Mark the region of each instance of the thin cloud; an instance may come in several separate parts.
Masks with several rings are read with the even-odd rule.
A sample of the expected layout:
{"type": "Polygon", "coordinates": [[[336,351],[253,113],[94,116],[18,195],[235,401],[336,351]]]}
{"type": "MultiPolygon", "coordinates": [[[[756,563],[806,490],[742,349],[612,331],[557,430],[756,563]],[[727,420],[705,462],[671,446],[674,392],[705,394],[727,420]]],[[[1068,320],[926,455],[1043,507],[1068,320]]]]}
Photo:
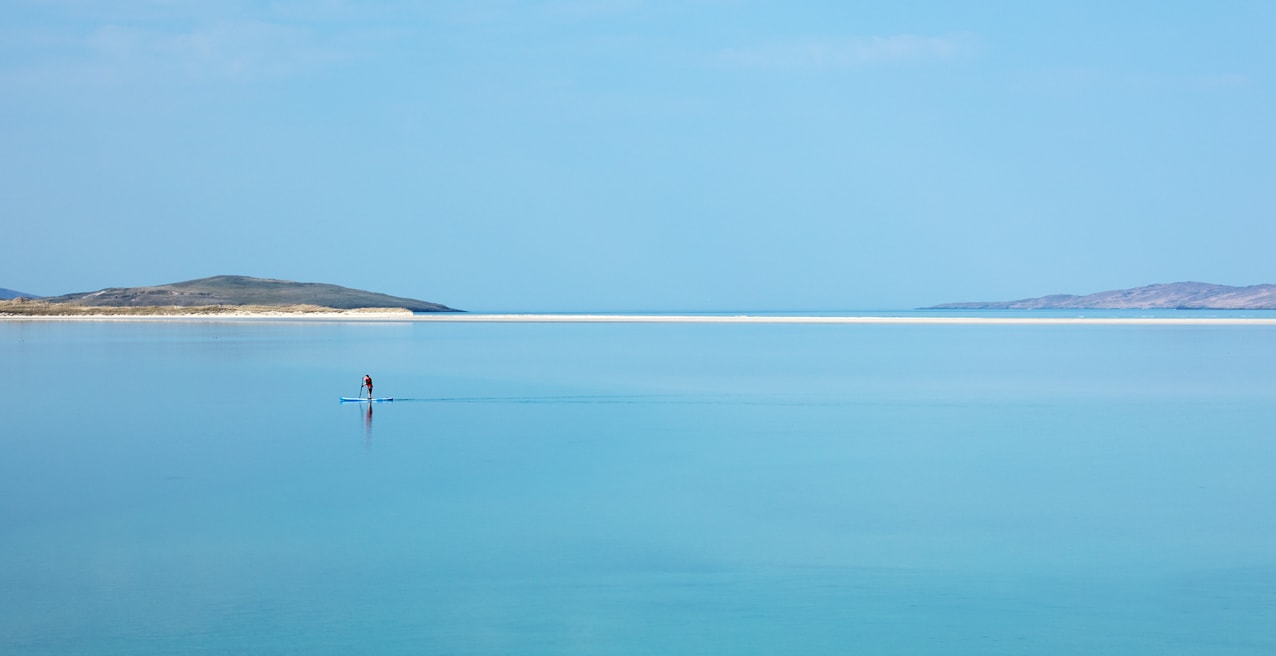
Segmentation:
{"type": "Polygon", "coordinates": [[[97,64],[114,70],[122,75],[167,72],[197,78],[254,79],[283,76],[345,58],[342,54],[319,44],[315,35],[305,28],[260,22],[215,23],[188,31],[172,33],[109,25],[98,29],[86,39],[87,51],[97,64]]]}
{"type": "Polygon", "coordinates": [[[558,0],[546,4],[545,10],[555,15],[577,18],[586,18],[627,14],[643,7],[641,0],[558,0]]]}
{"type": "Polygon", "coordinates": [[[815,38],[756,47],[728,49],[719,52],[715,59],[722,64],[747,68],[775,70],[850,69],[906,62],[949,60],[971,51],[973,38],[964,35],[948,36],[928,36],[909,34],[887,36],[874,36],[837,39],[815,38]]]}
{"type": "Polygon", "coordinates": [[[10,51],[19,54],[0,64],[0,83],[46,87],[63,85],[186,82],[252,82],[308,73],[337,63],[367,56],[369,50],[376,47],[372,38],[359,30],[325,29],[319,26],[262,21],[221,21],[171,29],[160,29],[121,23],[107,23],[86,30],[9,30],[3,35],[9,38],[10,51]]]}
{"type": "Polygon", "coordinates": [[[1125,91],[1136,92],[1162,92],[1183,91],[1224,92],[1244,90],[1253,84],[1253,80],[1248,74],[1234,73],[1199,74],[1133,70],[1117,70],[1090,68],[1063,68],[1036,72],[1028,80],[1031,87],[1054,93],[1072,94],[1076,93],[1125,91]]]}
{"type": "Polygon", "coordinates": [[[1251,79],[1248,75],[1236,73],[1221,74],[1198,76],[1195,81],[1198,87],[1206,89],[1236,89],[1246,87],[1251,84],[1251,79]]]}

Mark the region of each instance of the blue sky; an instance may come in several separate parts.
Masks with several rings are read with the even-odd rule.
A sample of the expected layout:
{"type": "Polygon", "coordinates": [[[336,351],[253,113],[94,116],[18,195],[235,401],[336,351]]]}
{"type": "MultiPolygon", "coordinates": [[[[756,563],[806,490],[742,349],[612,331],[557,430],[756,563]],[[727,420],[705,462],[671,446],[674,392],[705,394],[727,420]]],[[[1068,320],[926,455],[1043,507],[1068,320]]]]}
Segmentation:
{"type": "Polygon", "coordinates": [[[1276,180],[1276,2],[811,2],[579,0],[536,2],[242,2],[19,0],[7,4],[0,37],[0,286],[46,295],[235,274],[347,285],[483,311],[896,309],[967,300],[998,300],[1190,280],[1239,285],[1275,282],[1276,180]]]}

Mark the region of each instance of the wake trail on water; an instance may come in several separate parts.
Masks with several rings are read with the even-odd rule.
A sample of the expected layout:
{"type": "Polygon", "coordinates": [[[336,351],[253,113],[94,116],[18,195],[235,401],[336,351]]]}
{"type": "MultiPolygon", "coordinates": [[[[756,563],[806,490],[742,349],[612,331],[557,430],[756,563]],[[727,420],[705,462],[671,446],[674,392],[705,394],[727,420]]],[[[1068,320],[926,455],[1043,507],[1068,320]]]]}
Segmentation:
{"type": "Polygon", "coordinates": [[[657,401],[664,399],[674,400],[668,397],[636,396],[565,395],[564,395],[557,396],[499,396],[465,397],[460,396],[444,397],[396,398],[394,403],[460,403],[521,404],[606,403],[610,404],[625,403],[637,403],[657,401]]]}
{"type": "Polygon", "coordinates": [[[592,405],[761,405],[776,406],[846,405],[847,401],[816,398],[760,398],[743,396],[659,395],[556,395],[552,396],[487,396],[415,397],[405,398],[395,397],[393,404],[411,403],[434,404],[489,404],[558,405],[569,404],[592,405]]]}

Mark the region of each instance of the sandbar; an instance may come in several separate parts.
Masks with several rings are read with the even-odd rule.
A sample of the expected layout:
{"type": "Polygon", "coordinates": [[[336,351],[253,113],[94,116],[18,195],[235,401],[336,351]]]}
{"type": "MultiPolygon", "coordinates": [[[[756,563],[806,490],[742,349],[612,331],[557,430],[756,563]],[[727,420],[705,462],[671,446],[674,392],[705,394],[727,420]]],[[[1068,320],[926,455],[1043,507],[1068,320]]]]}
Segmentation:
{"type": "Polygon", "coordinates": [[[0,314],[0,321],[93,321],[116,322],[142,321],[203,322],[268,320],[273,321],[337,321],[447,323],[513,323],[710,324],[909,325],[1026,325],[1161,326],[1276,326],[1276,318],[1232,317],[1042,317],[918,316],[720,315],[541,314],[415,313],[400,309],[365,308],[356,310],[292,311],[250,310],[210,313],[114,314],[10,315],[0,314]]]}
{"type": "Polygon", "coordinates": [[[265,320],[394,321],[411,320],[414,316],[411,311],[399,308],[365,308],[344,310],[332,308],[231,309],[204,307],[185,311],[181,308],[165,308],[161,311],[147,311],[153,308],[140,308],[133,312],[121,312],[111,308],[96,308],[77,313],[39,314],[11,314],[0,311],[0,321],[93,321],[116,322],[143,321],[228,321],[265,320]]]}
{"type": "Polygon", "coordinates": [[[993,317],[963,316],[889,316],[741,315],[629,315],[607,314],[469,314],[414,314],[411,320],[421,322],[476,323],[680,323],[731,324],[857,324],[880,325],[1204,325],[1276,325],[1276,318],[1154,317],[993,317]]]}

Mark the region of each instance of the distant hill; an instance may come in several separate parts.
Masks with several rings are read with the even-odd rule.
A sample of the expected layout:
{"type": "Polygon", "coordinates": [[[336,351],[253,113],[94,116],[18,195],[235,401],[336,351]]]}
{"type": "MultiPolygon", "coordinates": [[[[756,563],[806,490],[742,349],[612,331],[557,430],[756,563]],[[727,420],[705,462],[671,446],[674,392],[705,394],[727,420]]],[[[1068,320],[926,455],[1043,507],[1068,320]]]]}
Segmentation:
{"type": "Polygon", "coordinates": [[[1270,284],[1237,287],[1196,282],[1181,282],[1166,284],[1156,284],[1136,288],[1101,292],[1082,296],[1061,294],[1013,301],[995,302],[967,302],[942,304],[927,309],[1221,309],[1234,310],[1276,309],[1276,285],[1270,284]]]}
{"type": "Polygon", "coordinates": [[[0,288],[0,300],[9,300],[17,298],[40,298],[34,295],[3,288],[0,288]]]}
{"type": "Polygon", "coordinates": [[[109,288],[94,292],[69,294],[41,299],[47,302],[92,306],[134,307],[143,306],[266,305],[313,305],[341,309],[370,308],[403,308],[416,312],[454,312],[459,311],[440,304],[319,283],[307,283],[239,276],[217,276],[195,280],[149,287],[109,288]]]}

